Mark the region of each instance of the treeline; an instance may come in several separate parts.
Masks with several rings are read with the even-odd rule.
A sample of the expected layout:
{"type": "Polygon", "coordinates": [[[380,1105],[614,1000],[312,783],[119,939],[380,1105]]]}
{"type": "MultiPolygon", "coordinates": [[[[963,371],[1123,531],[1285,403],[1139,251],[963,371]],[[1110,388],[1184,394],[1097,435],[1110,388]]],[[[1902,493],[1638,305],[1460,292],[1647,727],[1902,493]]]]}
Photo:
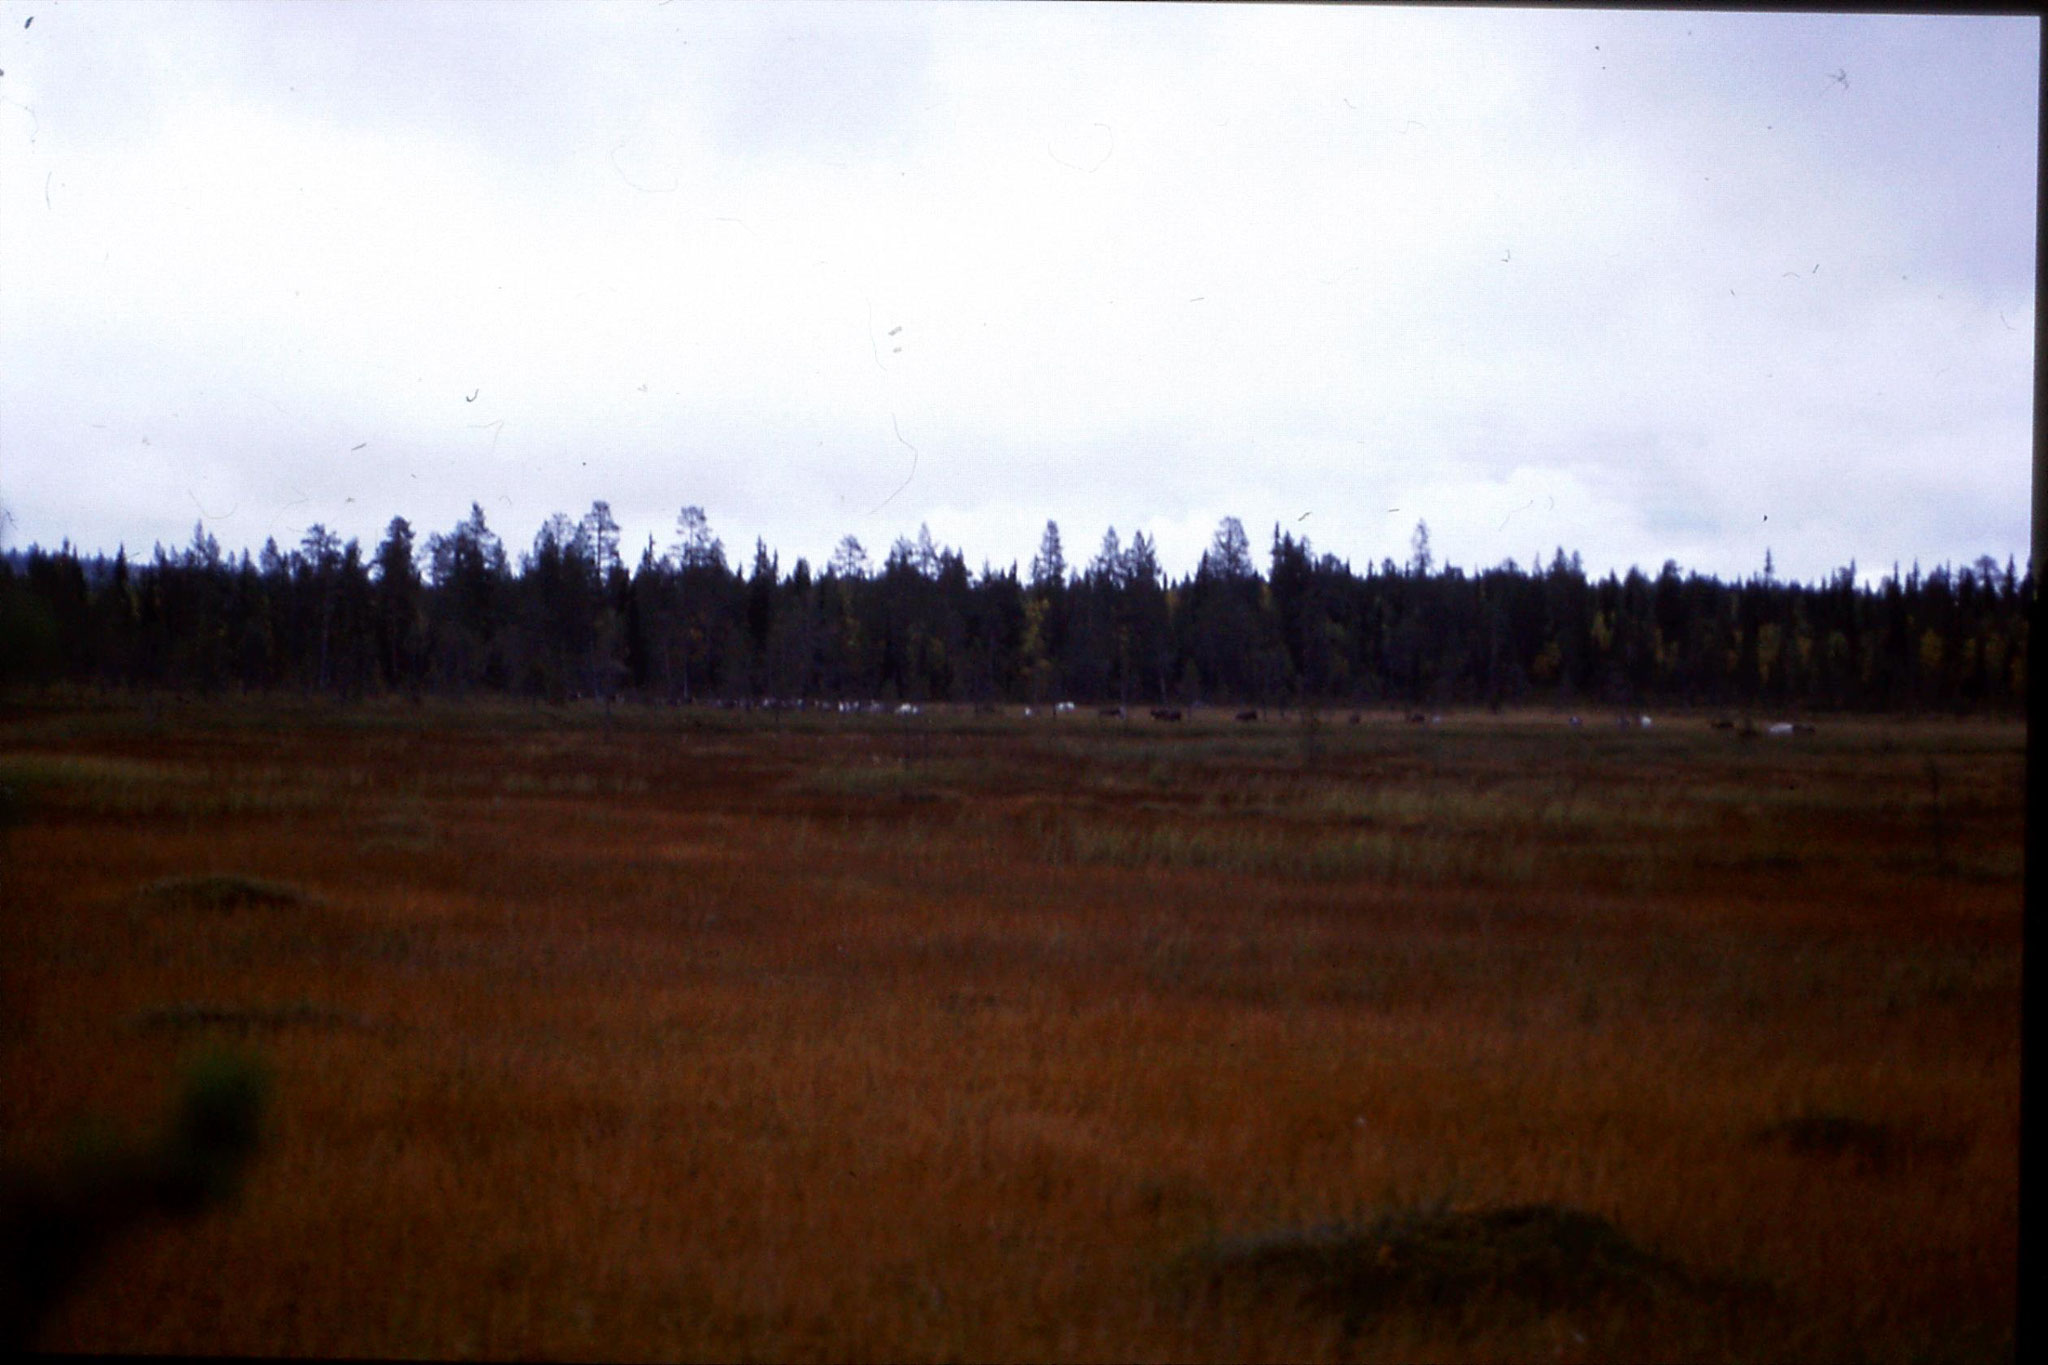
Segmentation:
{"type": "Polygon", "coordinates": [[[1354,568],[1276,527],[1263,574],[1238,519],[1225,517],[1193,575],[1170,581],[1143,533],[1123,545],[1113,528],[1086,565],[1069,566],[1053,523],[1029,569],[970,571],[959,551],[901,537],[877,568],[850,535],[820,570],[799,559],[788,573],[759,540],[749,567],[731,563],[700,508],[684,508],[666,552],[652,542],[629,568],[609,506],[599,501],[581,521],[554,515],[515,562],[480,510],[424,542],[398,517],[371,552],[314,525],[295,549],[226,555],[202,525],[183,552],[157,548],[148,562],[36,548],[0,557],[0,684],[84,683],[197,691],[294,689],[342,695],[500,692],[547,698],[903,700],[1194,703],[1695,705],[1831,709],[2019,709],[2024,696],[2032,565],[2019,577],[2011,560],[1892,574],[1865,590],[1851,566],[1810,586],[1762,574],[1733,584],[1677,569],[1588,579],[1577,556],[1469,572],[1432,563],[1426,527],[1418,526],[1409,563],[1354,568]]]}

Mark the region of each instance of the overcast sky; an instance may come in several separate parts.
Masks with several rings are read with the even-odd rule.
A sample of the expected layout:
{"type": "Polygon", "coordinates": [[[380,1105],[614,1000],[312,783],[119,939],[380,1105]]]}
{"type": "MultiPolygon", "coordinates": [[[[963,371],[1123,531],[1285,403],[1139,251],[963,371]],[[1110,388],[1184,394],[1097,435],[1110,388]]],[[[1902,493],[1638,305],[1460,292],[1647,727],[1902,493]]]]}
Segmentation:
{"type": "Polygon", "coordinates": [[[1593,571],[1663,563],[1744,577],[1772,550],[1781,577],[2028,552],[2039,25],[2033,18],[1022,3],[132,3],[0,0],[0,545],[183,546],[200,518],[227,548],[291,545],[316,520],[372,548],[394,514],[425,535],[452,527],[475,500],[515,553],[549,515],[609,500],[630,551],[671,542],[678,508],[699,503],[735,558],[764,538],[787,570],[856,534],[876,561],[922,523],[974,565],[1027,565],[1050,518],[1078,566],[1113,527],[1152,534],[1170,573],[1189,572],[1224,514],[1242,518],[1261,566],[1276,522],[1355,564],[1405,558],[1420,519],[1439,559],[1472,568],[1577,549],[1593,571]]]}

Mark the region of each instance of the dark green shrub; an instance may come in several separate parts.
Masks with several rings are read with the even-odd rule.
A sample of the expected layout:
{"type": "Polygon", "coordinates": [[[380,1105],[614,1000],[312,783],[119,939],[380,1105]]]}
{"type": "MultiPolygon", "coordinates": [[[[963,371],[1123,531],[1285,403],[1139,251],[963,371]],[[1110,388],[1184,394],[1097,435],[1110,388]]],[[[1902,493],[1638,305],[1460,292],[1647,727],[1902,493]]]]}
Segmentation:
{"type": "Polygon", "coordinates": [[[149,1145],[137,1145],[98,1125],[76,1137],[64,1162],[54,1173],[11,1167],[0,1171],[0,1352],[30,1346],[43,1319],[109,1243],[141,1223],[163,1216],[190,1217],[233,1197],[259,1144],[270,1084],[268,1068],[246,1053],[215,1049],[189,1059],[163,1131],[149,1145]]]}

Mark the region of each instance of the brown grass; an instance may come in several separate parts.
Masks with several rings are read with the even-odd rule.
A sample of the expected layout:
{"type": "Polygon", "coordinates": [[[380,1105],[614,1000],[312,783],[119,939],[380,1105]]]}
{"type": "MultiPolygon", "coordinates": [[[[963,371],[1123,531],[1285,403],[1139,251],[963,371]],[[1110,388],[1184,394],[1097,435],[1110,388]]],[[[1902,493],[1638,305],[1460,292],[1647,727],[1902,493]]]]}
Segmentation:
{"type": "Polygon", "coordinates": [[[308,704],[18,709],[0,724],[0,775],[20,814],[0,870],[0,1156],[32,1162],[89,1120],[146,1126],[180,1055],[219,1035],[261,1051],[275,1078],[267,1142],[234,1209],[130,1237],[55,1311],[37,1344],[49,1350],[595,1358],[1356,1359],[1994,1359],[2011,1356],[2015,1289],[2023,728],[1985,722],[1843,722],[1791,740],[1741,740],[1679,715],[1644,733],[1571,731],[1555,716],[1449,718],[1444,725],[1238,725],[1204,712],[1177,726],[940,714],[884,719],[427,706],[344,710],[308,704]],[[1928,761],[1940,769],[1940,848],[1934,843],[1928,761]]]}

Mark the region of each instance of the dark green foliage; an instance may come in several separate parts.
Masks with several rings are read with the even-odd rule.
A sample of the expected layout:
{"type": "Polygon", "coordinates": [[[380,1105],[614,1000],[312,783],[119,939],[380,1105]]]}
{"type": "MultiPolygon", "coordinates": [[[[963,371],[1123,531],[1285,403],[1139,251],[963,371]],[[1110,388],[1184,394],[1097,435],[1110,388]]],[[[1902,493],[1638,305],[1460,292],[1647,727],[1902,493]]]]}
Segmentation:
{"type": "Polygon", "coordinates": [[[154,1155],[153,1184],[162,1206],[172,1212],[193,1213],[214,1202],[231,1198],[239,1188],[243,1171],[260,1143],[262,1118],[270,1086],[269,1072],[252,1058],[234,1051],[208,1050],[187,1064],[173,1121],[154,1155]]]}
{"type": "Polygon", "coordinates": [[[1852,565],[1810,586],[1763,574],[1728,584],[1664,564],[1654,579],[1637,570],[1589,581],[1577,555],[1471,572],[1437,561],[1420,526],[1410,561],[1355,569],[1276,526],[1263,577],[1241,524],[1227,517],[1193,575],[1170,581],[1142,533],[1125,548],[1112,527],[1085,570],[1071,569],[1052,523],[1027,574],[984,566],[978,575],[926,530],[897,542],[878,571],[850,536],[817,577],[802,562],[785,578],[777,554],[759,540],[750,568],[729,564],[701,509],[684,508],[668,554],[649,543],[634,571],[626,570],[609,506],[599,501],[580,521],[551,516],[516,569],[479,508],[417,555],[411,524],[394,517],[373,556],[316,525],[296,550],[233,558],[199,527],[189,548],[141,564],[39,549],[0,558],[0,685],[93,682],[200,690],[301,688],[350,698],[369,690],[511,691],[562,703],[580,696],[697,702],[777,698],[1181,704],[1501,705],[1534,700],[1619,709],[1687,704],[1750,708],[2017,710],[2025,691],[2032,575],[1992,561],[1891,574],[1866,590],[1852,565]]]}
{"type": "Polygon", "coordinates": [[[138,1225],[160,1217],[190,1217],[233,1198],[259,1145],[271,1081],[266,1066],[244,1053],[218,1050],[195,1055],[184,1067],[179,1091],[161,1132],[147,1144],[134,1144],[100,1129],[81,1134],[56,1170],[0,1169],[0,1351],[30,1346],[44,1317],[111,1242],[138,1225]]]}

